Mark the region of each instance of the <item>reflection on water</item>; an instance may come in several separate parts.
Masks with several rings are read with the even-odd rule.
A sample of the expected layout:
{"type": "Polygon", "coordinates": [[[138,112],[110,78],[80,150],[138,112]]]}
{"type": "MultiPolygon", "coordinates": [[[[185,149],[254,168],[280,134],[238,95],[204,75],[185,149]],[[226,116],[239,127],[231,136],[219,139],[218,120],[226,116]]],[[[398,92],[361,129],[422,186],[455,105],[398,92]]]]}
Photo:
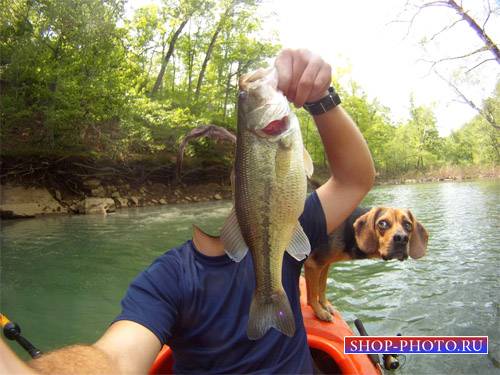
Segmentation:
{"type": "MultiPolygon", "coordinates": [[[[500,360],[500,304],[499,281],[500,250],[498,229],[500,221],[500,184],[497,180],[476,182],[389,186],[376,187],[365,200],[364,205],[383,205],[409,208],[431,234],[427,256],[417,261],[402,262],[369,260],[338,263],[330,269],[328,297],[350,323],[356,316],[363,320],[369,333],[375,335],[392,335],[400,332],[405,335],[489,335],[490,356],[408,356],[406,365],[400,372],[404,374],[431,373],[499,373],[493,362],[500,360]]],[[[86,216],[56,217],[3,223],[2,233],[0,310],[21,324],[24,332],[42,349],[46,350],[72,343],[94,341],[119,311],[119,302],[130,280],[156,257],[190,237],[192,223],[198,224],[211,233],[217,233],[230,208],[230,202],[217,202],[124,210],[108,216],[86,216]]]]}

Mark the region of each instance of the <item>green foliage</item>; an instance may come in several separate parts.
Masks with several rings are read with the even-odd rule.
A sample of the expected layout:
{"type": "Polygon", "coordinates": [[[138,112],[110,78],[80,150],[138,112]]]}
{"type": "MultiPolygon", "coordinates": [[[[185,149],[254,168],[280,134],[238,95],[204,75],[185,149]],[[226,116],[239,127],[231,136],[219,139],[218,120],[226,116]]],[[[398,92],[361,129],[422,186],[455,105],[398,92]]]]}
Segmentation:
{"type": "MultiPolygon", "coordinates": [[[[280,48],[273,34],[263,36],[261,20],[257,16],[258,0],[164,0],[158,4],[143,6],[128,18],[124,17],[123,0],[11,0],[8,6],[0,7],[0,89],[2,153],[90,154],[122,159],[133,156],[154,157],[170,160],[176,152],[180,139],[191,129],[202,124],[215,124],[234,130],[236,121],[237,80],[243,73],[264,65],[280,48]]],[[[410,100],[409,120],[398,124],[391,122],[389,110],[370,98],[354,81],[343,86],[335,82],[343,101],[343,107],[349,112],[367,141],[380,174],[396,175],[410,171],[423,171],[441,165],[496,165],[500,162],[499,133],[490,123],[500,123],[500,83],[493,95],[483,103],[482,114],[448,137],[439,137],[432,109],[416,105],[410,100]]],[[[186,149],[189,160],[199,159],[207,163],[230,162],[230,147],[207,140],[199,140],[186,149]]],[[[310,116],[302,110],[297,110],[305,145],[317,165],[327,165],[320,137],[310,116]]]]}
{"type": "Polygon", "coordinates": [[[129,19],[124,19],[123,2],[119,0],[30,0],[12,0],[7,7],[1,7],[0,46],[1,121],[2,153],[6,154],[27,149],[74,153],[86,151],[121,158],[136,154],[175,153],[179,140],[187,131],[200,124],[214,123],[234,128],[238,76],[262,63],[280,49],[275,42],[262,38],[260,21],[255,16],[256,1],[200,0],[165,0],[159,5],[148,5],[138,9],[129,19]],[[165,67],[157,95],[148,97],[163,63],[165,67]],[[164,63],[169,47],[173,49],[169,62],[164,63]],[[200,72],[206,59],[204,78],[200,81],[200,72]],[[172,37],[177,29],[181,31],[177,41],[172,37]],[[199,79],[200,95],[194,96],[199,79]],[[212,52],[208,53],[209,44],[213,39],[212,52]],[[185,20],[185,28],[178,29],[185,20]]]}

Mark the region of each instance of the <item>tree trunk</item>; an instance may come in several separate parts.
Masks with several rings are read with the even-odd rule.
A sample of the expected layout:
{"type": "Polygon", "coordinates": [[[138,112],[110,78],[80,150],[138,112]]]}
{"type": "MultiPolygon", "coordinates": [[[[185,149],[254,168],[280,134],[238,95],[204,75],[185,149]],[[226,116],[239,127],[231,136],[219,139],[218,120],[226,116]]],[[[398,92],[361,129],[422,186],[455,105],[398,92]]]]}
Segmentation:
{"type": "Polygon", "coordinates": [[[221,17],[216,27],[214,34],[213,34],[209,45],[199,74],[195,95],[195,100],[198,100],[200,93],[201,87],[204,77],[208,63],[211,57],[212,52],[216,42],[219,34],[227,17],[228,17],[234,6],[235,1],[233,1],[230,6],[229,6],[221,17]]]}
{"type": "Polygon", "coordinates": [[[240,71],[241,63],[239,60],[235,74],[231,72],[232,68],[232,62],[229,70],[229,74],[226,82],[226,86],[224,102],[223,115],[223,120],[225,120],[227,115],[227,109],[229,97],[229,94],[231,86],[231,81],[233,76],[236,75],[237,77],[240,75],[240,71]]]}
{"type": "Polygon", "coordinates": [[[203,81],[207,66],[211,56],[213,49],[214,46],[222,26],[222,22],[219,22],[215,31],[212,37],[203,62],[201,68],[198,79],[197,84],[195,95],[195,99],[198,100],[200,93],[202,82],[203,81]]]}
{"type": "Polygon", "coordinates": [[[175,88],[176,82],[175,84],[176,74],[176,67],[175,54],[172,58],[172,63],[173,67],[172,72],[172,84],[171,91],[172,95],[175,95],[175,88]]]}
{"type": "Polygon", "coordinates": [[[486,33],[468,13],[459,5],[453,0],[448,0],[448,6],[454,9],[469,25],[477,34],[484,43],[487,48],[492,52],[495,57],[496,61],[500,64],[500,53],[499,49],[490,37],[486,33]]]}
{"type": "Polygon", "coordinates": [[[175,44],[183,29],[188,21],[189,17],[182,22],[172,36],[169,44],[169,48],[166,55],[162,62],[161,68],[154,85],[151,91],[150,96],[154,96],[158,91],[161,85],[166,68],[170,59],[174,52],[175,44]]]}

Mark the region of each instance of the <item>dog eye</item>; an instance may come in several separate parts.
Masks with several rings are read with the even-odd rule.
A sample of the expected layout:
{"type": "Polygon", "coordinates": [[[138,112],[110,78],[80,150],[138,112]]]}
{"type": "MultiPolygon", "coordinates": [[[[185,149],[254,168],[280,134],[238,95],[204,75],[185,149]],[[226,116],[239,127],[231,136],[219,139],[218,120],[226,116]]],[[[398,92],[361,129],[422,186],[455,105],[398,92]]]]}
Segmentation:
{"type": "Polygon", "coordinates": [[[404,222],[403,227],[404,225],[405,230],[410,231],[412,230],[412,224],[409,222],[404,222]]]}
{"type": "Polygon", "coordinates": [[[388,229],[390,225],[389,226],[389,222],[385,220],[382,220],[377,223],[377,224],[379,228],[383,230],[388,229]]]}
{"type": "Polygon", "coordinates": [[[240,99],[244,100],[245,99],[247,98],[248,94],[246,91],[240,91],[238,95],[240,99]]]}

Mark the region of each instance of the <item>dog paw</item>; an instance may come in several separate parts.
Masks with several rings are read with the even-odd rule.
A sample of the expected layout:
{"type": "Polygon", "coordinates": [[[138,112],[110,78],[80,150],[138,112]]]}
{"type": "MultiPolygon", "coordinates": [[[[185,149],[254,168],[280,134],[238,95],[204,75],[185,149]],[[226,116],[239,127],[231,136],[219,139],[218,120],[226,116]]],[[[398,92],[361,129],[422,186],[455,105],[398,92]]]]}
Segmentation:
{"type": "Polygon", "coordinates": [[[317,318],[323,321],[329,322],[333,322],[333,317],[331,313],[326,310],[322,309],[315,311],[315,314],[317,318]]]}
{"type": "Polygon", "coordinates": [[[321,306],[327,311],[331,314],[334,315],[335,313],[335,309],[331,303],[327,301],[325,302],[320,302],[321,306]]]}

